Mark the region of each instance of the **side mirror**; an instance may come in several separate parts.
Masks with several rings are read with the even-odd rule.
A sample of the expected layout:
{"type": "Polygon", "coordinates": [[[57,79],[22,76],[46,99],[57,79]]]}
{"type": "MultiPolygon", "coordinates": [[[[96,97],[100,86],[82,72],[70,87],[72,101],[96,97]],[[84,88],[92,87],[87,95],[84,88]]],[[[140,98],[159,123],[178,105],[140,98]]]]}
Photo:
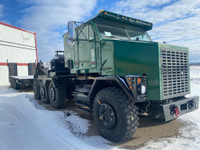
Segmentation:
{"type": "Polygon", "coordinates": [[[69,40],[73,41],[75,38],[75,23],[73,21],[69,21],[68,24],[68,32],[69,40]]]}

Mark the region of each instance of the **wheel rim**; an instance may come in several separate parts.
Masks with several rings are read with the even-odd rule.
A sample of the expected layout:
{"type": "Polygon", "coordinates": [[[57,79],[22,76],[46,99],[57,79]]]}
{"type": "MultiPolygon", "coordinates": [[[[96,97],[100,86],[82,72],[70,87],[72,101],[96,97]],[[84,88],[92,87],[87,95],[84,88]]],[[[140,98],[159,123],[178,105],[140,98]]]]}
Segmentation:
{"type": "Polygon", "coordinates": [[[116,122],[116,115],[114,109],[110,105],[105,103],[101,103],[100,105],[99,112],[99,118],[101,125],[105,127],[106,128],[113,128],[115,126],[116,122]]]}
{"type": "Polygon", "coordinates": [[[35,95],[38,95],[38,91],[36,86],[33,87],[33,88],[35,95]]]}
{"type": "Polygon", "coordinates": [[[50,100],[55,101],[55,92],[53,88],[51,88],[50,91],[50,100]]]}
{"type": "Polygon", "coordinates": [[[44,98],[45,98],[45,91],[43,86],[41,89],[41,97],[44,98]]]}

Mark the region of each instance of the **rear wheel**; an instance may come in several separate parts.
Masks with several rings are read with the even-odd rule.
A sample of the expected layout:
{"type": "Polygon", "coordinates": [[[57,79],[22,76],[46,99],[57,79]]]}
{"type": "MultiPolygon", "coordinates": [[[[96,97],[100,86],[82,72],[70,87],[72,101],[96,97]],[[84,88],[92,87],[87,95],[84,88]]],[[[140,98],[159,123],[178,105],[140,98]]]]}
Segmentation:
{"type": "Polygon", "coordinates": [[[109,140],[116,142],[120,142],[125,140],[131,137],[136,131],[138,124],[138,120],[139,120],[137,111],[134,102],[128,99],[128,98],[120,89],[112,87],[108,87],[108,88],[103,89],[97,93],[93,106],[94,119],[97,126],[97,127],[102,135],[104,137],[109,140]]]}
{"type": "Polygon", "coordinates": [[[33,86],[34,95],[35,99],[38,99],[39,101],[40,97],[40,89],[37,81],[34,81],[33,86]]]}
{"type": "Polygon", "coordinates": [[[39,90],[40,88],[40,95],[41,101],[45,103],[49,103],[48,92],[48,90],[42,82],[40,84],[39,90]]]}
{"type": "Polygon", "coordinates": [[[49,92],[49,100],[52,106],[53,107],[58,109],[59,108],[65,107],[63,106],[65,105],[66,93],[65,88],[60,87],[56,88],[52,82],[49,84],[48,92],[49,90],[48,94],[49,92]]]}

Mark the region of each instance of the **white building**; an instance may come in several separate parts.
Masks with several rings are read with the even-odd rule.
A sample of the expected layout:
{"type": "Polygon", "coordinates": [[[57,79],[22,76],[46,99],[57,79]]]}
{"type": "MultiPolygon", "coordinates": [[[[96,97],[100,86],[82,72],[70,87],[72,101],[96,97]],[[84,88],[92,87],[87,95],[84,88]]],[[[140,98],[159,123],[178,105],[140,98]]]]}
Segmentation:
{"type": "Polygon", "coordinates": [[[9,76],[24,76],[33,75],[34,69],[38,60],[37,50],[36,37],[36,33],[31,32],[11,25],[0,22],[0,86],[9,85],[9,76]]]}

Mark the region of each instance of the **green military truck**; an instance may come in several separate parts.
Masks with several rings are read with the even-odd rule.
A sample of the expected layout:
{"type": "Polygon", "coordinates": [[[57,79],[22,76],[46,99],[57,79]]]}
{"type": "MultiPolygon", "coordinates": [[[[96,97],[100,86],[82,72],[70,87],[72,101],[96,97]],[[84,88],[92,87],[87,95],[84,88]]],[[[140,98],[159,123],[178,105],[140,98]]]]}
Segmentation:
{"type": "Polygon", "coordinates": [[[106,11],[100,11],[98,15],[91,19],[83,23],[72,21],[68,23],[68,33],[64,34],[64,51],[56,51],[56,56],[51,62],[51,69],[45,68],[41,62],[38,64],[36,73],[34,77],[34,92],[35,98],[40,99],[45,103],[50,102],[54,108],[60,108],[65,106],[66,100],[74,99],[76,104],[81,109],[89,112],[93,117],[101,135],[109,140],[117,142],[123,141],[131,137],[136,131],[138,125],[139,115],[143,113],[147,114],[152,117],[165,120],[166,122],[174,119],[181,115],[198,109],[199,103],[199,97],[185,97],[190,91],[189,62],[189,55],[188,48],[180,46],[169,45],[164,43],[153,42],[147,32],[152,29],[152,23],[121,15],[106,11]]]}

